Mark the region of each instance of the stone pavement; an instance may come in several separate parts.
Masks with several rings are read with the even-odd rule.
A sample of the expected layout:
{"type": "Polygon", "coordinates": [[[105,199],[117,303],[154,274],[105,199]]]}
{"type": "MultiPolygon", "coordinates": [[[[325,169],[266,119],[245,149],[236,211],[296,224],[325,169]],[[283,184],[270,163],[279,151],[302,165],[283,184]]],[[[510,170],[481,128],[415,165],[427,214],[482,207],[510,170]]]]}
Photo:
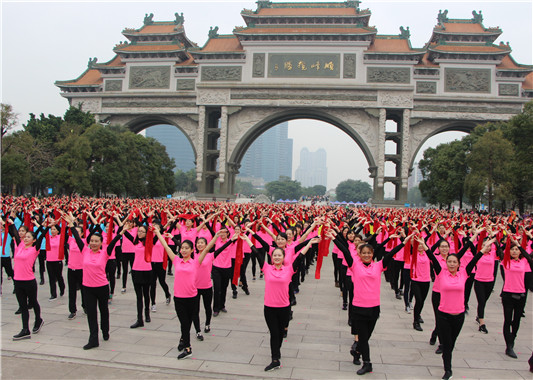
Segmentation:
{"type": "MultiPolygon", "coordinates": [[[[110,341],[104,342],[100,337],[100,347],[85,352],[82,347],[88,341],[88,326],[82,311],[75,320],[68,321],[68,296],[49,303],[49,285],[39,286],[39,299],[45,324],[41,331],[28,340],[12,342],[12,336],[21,330],[20,316],[13,315],[18,306],[12,291],[12,282],[5,279],[1,298],[2,354],[2,379],[51,379],[114,378],[118,379],[155,378],[205,379],[212,378],[349,379],[361,378],[354,373],[359,367],[352,364],[349,350],[352,340],[347,322],[347,311],[342,311],[338,288],[333,287],[333,273],[331,260],[329,256],[324,262],[321,280],[314,280],[314,268],[300,288],[288,336],[282,346],[282,369],[266,373],[262,370],[270,361],[269,336],[263,315],[263,280],[252,281],[250,266],[248,270],[251,296],[246,296],[240,289],[238,299],[231,299],[231,290],[226,304],[228,311],[213,319],[210,332],[202,343],[192,336],[192,358],[177,361],[177,345],[179,338],[179,323],[172,304],[165,307],[162,290],[158,288],[157,312],[152,314],[152,322],[139,329],[129,329],[136,317],[135,296],[130,278],[126,294],[121,294],[118,282],[110,313],[110,341]]],[[[387,282],[383,281],[381,315],[370,342],[374,373],[364,375],[364,379],[440,379],[443,373],[441,358],[428,343],[434,320],[429,295],[422,314],[424,332],[417,332],[412,327],[412,314],[405,313],[402,301],[396,300],[387,282]]],[[[454,351],[453,367],[455,379],[532,379],[527,362],[532,351],[533,316],[530,298],[515,346],[519,359],[511,359],[504,355],[505,346],[501,331],[503,318],[499,295],[502,285],[499,275],[494,291],[487,305],[486,316],[488,336],[478,332],[474,317],[477,303],[473,291],[470,303],[472,312],[467,317],[454,351]]],[[[166,277],[171,288],[175,277],[166,277]]],[[[33,325],[33,312],[29,321],[33,325]]]]}

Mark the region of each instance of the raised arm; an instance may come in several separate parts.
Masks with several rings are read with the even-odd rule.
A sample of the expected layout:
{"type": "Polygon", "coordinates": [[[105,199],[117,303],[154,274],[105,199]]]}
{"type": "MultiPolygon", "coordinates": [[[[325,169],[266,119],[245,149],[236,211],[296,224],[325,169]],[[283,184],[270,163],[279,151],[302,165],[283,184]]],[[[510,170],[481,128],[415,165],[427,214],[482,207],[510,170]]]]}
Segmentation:
{"type": "Polygon", "coordinates": [[[154,232],[157,237],[161,243],[165,250],[171,262],[172,261],[173,262],[176,255],[168,245],[166,241],[158,229],[154,229],[154,232]]]}
{"type": "Polygon", "coordinates": [[[296,258],[293,262],[292,265],[294,273],[298,270],[300,263],[300,262],[305,255],[308,251],[312,244],[317,244],[320,240],[320,238],[314,238],[309,240],[308,240],[307,244],[301,250],[296,258]]]}

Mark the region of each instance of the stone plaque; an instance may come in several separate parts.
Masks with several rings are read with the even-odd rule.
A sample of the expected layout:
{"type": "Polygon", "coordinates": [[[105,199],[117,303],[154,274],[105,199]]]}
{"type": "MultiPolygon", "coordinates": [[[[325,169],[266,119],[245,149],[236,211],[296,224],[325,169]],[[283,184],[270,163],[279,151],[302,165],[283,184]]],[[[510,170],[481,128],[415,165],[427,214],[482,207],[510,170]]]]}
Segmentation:
{"type": "Polygon", "coordinates": [[[344,54],[343,59],[343,78],[355,78],[356,76],[356,54],[344,54]]]}
{"type": "Polygon", "coordinates": [[[499,89],[498,94],[501,96],[518,96],[519,94],[519,85],[517,84],[499,84],[499,89]]]}
{"type": "Polygon", "coordinates": [[[289,53],[285,54],[271,53],[268,60],[268,77],[295,78],[340,78],[340,54],[293,54],[289,53]]]}
{"type": "Polygon", "coordinates": [[[265,53],[254,53],[253,56],[253,71],[252,76],[255,78],[261,78],[265,76],[265,53]]]}
{"type": "Polygon", "coordinates": [[[419,80],[416,84],[416,92],[422,94],[436,94],[436,82],[420,81],[419,80]]]}
{"type": "Polygon", "coordinates": [[[201,78],[202,81],[241,81],[242,73],[242,66],[208,66],[206,67],[202,67],[201,78]]]}
{"type": "Polygon", "coordinates": [[[122,91],[122,80],[106,80],[105,83],[105,91],[122,91]]]}
{"type": "Polygon", "coordinates": [[[195,80],[193,79],[177,79],[176,89],[179,91],[180,90],[195,90],[195,80]]]}
{"type": "Polygon", "coordinates": [[[114,99],[112,98],[108,99],[104,98],[102,101],[102,107],[113,108],[168,108],[189,107],[193,107],[197,104],[191,99],[190,101],[184,100],[180,100],[172,98],[161,97],[149,98],[131,98],[118,98],[114,99]]]}
{"type": "Polygon", "coordinates": [[[411,70],[410,68],[394,67],[367,67],[367,83],[395,83],[410,84],[410,74],[411,70]]]}
{"type": "Polygon", "coordinates": [[[129,89],[168,89],[170,86],[170,66],[134,66],[130,68],[130,72],[129,89]]]}
{"type": "Polygon", "coordinates": [[[475,93],[490,93],[491,85],[490,87],[491,73],[491,69],[473,69],[451,68],[445,68],[445,92],[452,92],[475,93]]]}

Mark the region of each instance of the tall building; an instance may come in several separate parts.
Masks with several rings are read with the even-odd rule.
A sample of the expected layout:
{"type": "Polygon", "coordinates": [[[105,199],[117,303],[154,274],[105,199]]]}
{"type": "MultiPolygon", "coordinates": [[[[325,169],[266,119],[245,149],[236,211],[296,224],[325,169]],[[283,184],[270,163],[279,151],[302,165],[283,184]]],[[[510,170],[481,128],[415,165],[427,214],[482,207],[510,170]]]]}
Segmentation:
{"type": "Polygon", "coordinates": [[[306,148],[302,148],[300,155],[300,165],[295,173],[295,179],[301,183],[302,187],[311,187],[317,185],[322,185],[327,187],[327,162],[326,164],[327,155],[326,151],[321,148],[315,152],[311,152],[306,148]]]}
{"type": "Polygon", "coordinates": [[[195,168],[195,162],[194,153],[190,143],[186,137],[177,127],[170,125],[156,125],[145,130],[146,134],[146,137],[152,137],[166,147],[166,150],[169,157],[174,159],[176,166],[175,170],[188,171],[195,168]]]}
{"type": "Polygon", "coordinates": [[[408,179],[408,189],[410,189],[414,187],[417,187],[422,180],[423,180],[423,176],[421,171],[418,166],[418,162],[417,162],[413,164],[413,168],[411,174],[408,179]]]}
{"type": "Polygon", "coordinates": [[[288,122],[284,122],[271,128],[258,137],[252,144],[243,157],[239,171],[239,178],[247,177],[262,178],[265,183],[278,180],[281,176],[292,177],[292,162],[293,140],[288,138],[288,122]]]}

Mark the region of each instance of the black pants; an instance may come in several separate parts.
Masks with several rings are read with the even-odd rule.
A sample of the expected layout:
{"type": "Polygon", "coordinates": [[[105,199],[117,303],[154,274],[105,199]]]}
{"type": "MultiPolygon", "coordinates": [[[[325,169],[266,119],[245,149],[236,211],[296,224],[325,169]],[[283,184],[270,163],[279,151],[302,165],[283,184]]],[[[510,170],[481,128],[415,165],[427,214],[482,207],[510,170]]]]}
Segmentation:
{"type": "Polygon", "coordinates": [[[128,273],[129,273],[128,264],[129,263],[130,268],[132,268],[134,260],[134,253],[128,252],[122,252],[122,288],[126,288],[128,273]]]}
{"type": "Polygon", "coordinates": [[[222,268],[214,266],[212,268],[212,275],[214,295],[213,304],[213,312],[219,312],[223,308],[225,308],[226,295],[228,286],[233,274],[232,268],[222,268]]]}
{"type": "Polygon", "coordinates": [[[134,288],[136,295],[137,317],[137,321],[143,321],[143,305],[144,304],[145,314],[145,316],[149,316],[150,312],[150,302],[149,295],[150,285],[149,283],[137,284],[134,283],[134,288]],[[143,303],[143,299],[144,299],[144,303],[143,303]]]}
{"type": "MultiPolygon", "coordinates": [[[[77,311],[76,303],[77,297],[77,289],[81,290],[82,286],[83,270],[81,269],[75,270],[69,268],[67,272],[67,278],[69,290],[69,313],[76,313],[77,311]]],[[[81,293],[82,304],[82,308],[86,308],[84,297],[83,290],[81,293]]]]}
{"type": "Polygon", "coordinates": [[[439,311],[438,312],[436,319],[439,338],[442,348],[443,353],[442,354],[443,362],[445,371],[452,371],[452,353],[455,343],[464,323],[465,314],[461,313],[457,315],[453,315],[439,311]]]}
{"type": "Polygon", "coordinates": [[[406,268],[402,268],[402,276],[404,293],[403,297],[405,306],[408,307],[413,298],[413,295],[411,291],[411,286],[410,269],[406,268]]]}
{"type": "Polygon", "coordinates": [[[1,269],[2,267],[5,271],[8,277],[9,277],[13,278],[14,274],[12,266],[12,260],[10,256],[6,257],[1,257],[1,269]]]}
{"type": "Polygon", "coordinates": [[[352,277],[348,275],[345,278],[345,286],[348,296],[348,320],[351,321],[352,311],[351,305],[352,305],[354,294],[354,287],[352,279],[352,277]]]}
{"type": "Polygon", "coordinates": [[[106,275],[110,285],[110,294],[113,295],[114,293],[115,286],[116,282],[115,273],[116,275],[117,265],[117,260],[115,259],[109,259],[106,264],[106,269],[105,267],[106,275]]]}
{"type": "Polygon", "coordinates": [[[370,357],[369,340],[371,336],[377,322],[378,317],[372,317],[364,315],[359,314],[352,310],[352,333],[356,330],[358,337],[357,351],[360,352],[364,362],[370,362],[370,357]]]}
{"type": "Polygon", "coordinates": [[[281,359],[281,353],[280,351],[283,340],[284,331],[286,326],[288,325],[290,312],[290,306],[284,307],[274,307],[264,306],[264,315],[270,334],[270,344],[272,361],[281,359]]]}
{"type": "MultiPolygon", "coordinates": [[[[231,266],[231,272],[230,279],[229,279],[233,294],[237,292],[237,286],[233,283],[233,279],[235,270],[235,264],[236,260],[237,259],[233,258],[231,260],[232,265],[231,266]]],[[[240,273],[239,274],[240,276],[240,273]]]]}
{"type": "Polygon", "coordinates": [[[332,253],[332,259],[334,267],[334,277],[335,283],[338,283],[339,279],[339,271],[338,256],[336,253],[332,253]]]}
{"type": "Polygon", "coordinates": [[[15,290],[16,295],[20,310],[21,310],[22,324],[23,329],[29,330],[29,316],[28,303],[33,308],[35,315],[35,324],[41,320],[40,310],[40,306],[37,299],[37,284],[36,279],[24,281],[14,280],[15,290]]]}
{"type": "Polygon", "coordinates": [[[97,305],[100,312],[101,320],[100,322],[101,330],[104,336],[109,334],[109,311],[108,307],[109,291],[109,285],[98,287],[91,287],[83,286],[83,290],[86,304],[87,318],[90,333],[89,338],[89,344],[98,344],[99,341],[98,336],[98,328],[97,305]]]}
{"type": "Polygon", "coordinates": [[[43,281],[44,281],[44,276],[46,264],[46,250],[40,250],[39,253],[38,257],[39,267],[40,280],[43,281]]]}
{"type": "Polygon", "coordinates": [[[477,313],[478,318],[484,319],[484,314],[486,303],[490,297],[494,286],[494,282],[483,282],[476,280],[474,282],[474,288],[476,296],[478,302],[477,313]]]}
{"type": "Polygon", "coordinates": [[[439,345],[440,343],[440,338],[438,335],[438,329],[437,331],[438,326],[437,322],[438,308],[440,303],[440,299],[441,297],[440,292],[438,292],[432,291],[432,295],[431,300],[435,318],[435,327],[432,333],[432,338],[434,339],[438,337],[439,339],[439,345]]]}
{"type": "Polygon", "coordinates": [[[392,260],[391,271],[391,286],[393,290],[394,290],[396,294],[399,293],[399,289],[398,284],[400,276],[401,271],[403,268],[404,262],[402,261],[392,260]]]}
{"type": "Polygon", "coordinates": [[[474,282],[475,273],[471,273],[467,279],[465,283],[465,309],[467,308],[471,293],[471,292],[474,282]]]}
{"type": "Polygon", "coordinates": [[[246,270],[252,256],[253,256],[251,252],[247,252],[243,254],[243,261],[241,265],[240,272],[240,281],[242,285],[243,290],[248,289],[248,285],[246,275],[246,270]]]}
{"type": "Polygon", "coordinates": [[[507,346],[513,345],[518,332],[522,315],[526,302],[525,294],[507,293],[502,293],[501,297],[502,301],[504,315],[503,334],[507,346]]]}
{"type": "Polygon", "coordinates": [[[62,261],[47,261],[46,266],[48,273],[50,290],[50,294],[52,298],[57,298],[57,290],[56,283],[58,283],[61,295],[63,295],[65,291],[65,283],[62,275],[63,263],[62,261]]]}
{"type": "Polygon", "coordinates": [[[176,313],[180,322],[181,334],[181,339],[185,347],[191,347],[190,338],[190,331],[192,323],[194,318],[198,318],[199,306],[198,307],[199,299],[198,294],[197,296],[188,298],[184,298],[174,297],[174,300],[176,313]]]}
{"type": "MultiPolygon", "coordinates": [[[[202,298],[206,316],[205,326],[210,325],[212,315],[212,311],[211,306],[213,295],[213,288],[208,288],[206,289],[198,289],[198,298],[202,298]]],[[[200,302],[198,302],[198,312],[195,316],[195,318],[193,321],[196,332],[201,332],[200,325],[199,312],[200,306],[200,302]]]]}
{"type": "Polygon", "coordinates": [[[429,290],[429,282],[422,282],[411,280],[411,292],[414,296],[415,302],[414,309],[414,313],[413,317],[415,322],[420,318],[421,314],[424,304],[426,298],[429,290]]]}
{"type": "Polygon", "coordinates": [[[153,275],[152,278],[152,282],[150,286],[150,297],[152,305],[156,305],[156,292],[157,282],[158,280],[165,294],[165,298],[169,298],[171,297],[168,286],[166,282],[166,272],[164,268],[162,262],[151,262],[153,275]]]}
{"type": "Polygon", "coordinates": [[[120,277],[121,273],[122,254],[121,246],[117,246],[115,247],[116,267],[116,273],[117,277],[120,277]]]}
{"type": "Polygon", "coordinates": [[[342,265],[342,259],[340,264],[339,271],[339,279],[340,289],[342,293],[343,304],[347,304],[348,295],[348,291],[346,288],[347,266],[342,265]]]}

